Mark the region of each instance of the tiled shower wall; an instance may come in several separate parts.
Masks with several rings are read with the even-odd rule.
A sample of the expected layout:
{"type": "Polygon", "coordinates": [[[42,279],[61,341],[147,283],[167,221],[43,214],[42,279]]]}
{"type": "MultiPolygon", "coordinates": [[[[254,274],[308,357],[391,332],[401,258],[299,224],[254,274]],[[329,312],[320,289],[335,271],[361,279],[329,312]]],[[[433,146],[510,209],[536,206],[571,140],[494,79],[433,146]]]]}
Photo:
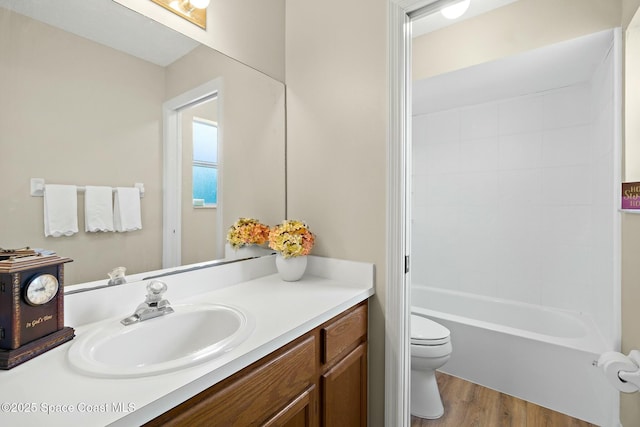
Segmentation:
{"type": "Polygon", "coordinates": [[[612,336],[613,318],[614,171],[613,164],[613,62],[610,58],[603,63],[591,82],[413,117],[412,283],[591,313],[602,327],[605,336],[612,336]]]}

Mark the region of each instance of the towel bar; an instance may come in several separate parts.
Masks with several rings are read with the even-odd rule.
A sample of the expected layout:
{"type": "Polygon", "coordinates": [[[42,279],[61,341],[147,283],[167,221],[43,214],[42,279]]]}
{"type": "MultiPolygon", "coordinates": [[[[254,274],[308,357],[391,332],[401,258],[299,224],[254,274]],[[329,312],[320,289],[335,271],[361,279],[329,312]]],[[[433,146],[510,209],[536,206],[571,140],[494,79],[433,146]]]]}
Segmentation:
{"type": "MultiPolygon", "coordinates": [[[[30,183],[30,195],[36,197],[44,197],[45,180],[41,178],[31,178],[30,183]]],[[[141,199],[144,195],[145,191],[143,183],[135,183],[134,186],[139,189],[141,199]]],[[[80,194],[85,192],[85,186],[77,186],[77,190],[80,194]]],[[[115,193],[116,189],[111,188],[115,193]]]]}

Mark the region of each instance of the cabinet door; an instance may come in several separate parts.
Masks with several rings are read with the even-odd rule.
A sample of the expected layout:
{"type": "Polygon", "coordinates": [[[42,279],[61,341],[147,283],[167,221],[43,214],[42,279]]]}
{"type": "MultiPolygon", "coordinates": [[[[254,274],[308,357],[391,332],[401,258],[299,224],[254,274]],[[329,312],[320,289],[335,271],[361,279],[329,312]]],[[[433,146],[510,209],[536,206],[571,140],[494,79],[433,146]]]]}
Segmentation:
{"type": "Polygon", "coordinates": [[[299,396],[263,424],[264,427],[317,427],[318,423],[317,404],[317,390],[315,386],[311,386],[308,390],[306,390],[299,396]]]}
{"type": "Polygon", "coordinates": [[[367,425],[367,344],[363,343],[355,349],[321,377],[322,391],[322,425],[329,427],[363,427],[367,425]]]}

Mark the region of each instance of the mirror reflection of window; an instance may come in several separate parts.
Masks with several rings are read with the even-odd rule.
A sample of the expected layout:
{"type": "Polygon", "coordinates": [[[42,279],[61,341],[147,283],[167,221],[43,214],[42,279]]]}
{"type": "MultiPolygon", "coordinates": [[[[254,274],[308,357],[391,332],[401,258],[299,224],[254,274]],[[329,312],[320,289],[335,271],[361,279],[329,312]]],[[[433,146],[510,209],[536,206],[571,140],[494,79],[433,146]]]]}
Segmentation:
{"type": "Polygon", "coordinates": [[[224,206],[224,200],[221,186],[223,182],[223,163],[222,150],[224,143],[224,127],[218,113],[219,101],[217,93],[199,93],[190,93],[182,99],[183,107],[173,110],[180,116],[176,120],[176,144],[180,149],[181,164],[180,177],[180,216],[179,223],[181,228],[180,251],[180,260],[174,265],[198,263],[222,257],[224,233],[221,228],[221,211],[224,206]]]}
{"type": "Polygon", "coordinates": [[[217,154],[218,148],[218,129],[216,123],[208,120],[198,118],[194,118],[192,123],[193,127],[193,164],[192,168],[193,196],[193,206],[198,207],[215,207],[217,204],[218,182],[218,158],[217,154]]]}

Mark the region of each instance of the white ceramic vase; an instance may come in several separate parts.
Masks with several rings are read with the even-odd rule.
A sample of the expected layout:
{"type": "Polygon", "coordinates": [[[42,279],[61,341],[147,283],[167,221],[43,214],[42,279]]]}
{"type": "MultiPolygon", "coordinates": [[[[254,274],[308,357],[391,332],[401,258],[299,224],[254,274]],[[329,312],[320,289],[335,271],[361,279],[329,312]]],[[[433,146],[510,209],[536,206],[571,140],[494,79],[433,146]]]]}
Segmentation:
{"type": "Polygon", "coordinates": [[[304,274],[307,264],[307,256],[303,256],[284,258],[279,252],[276,256],[276,266],[279,274],[282,280],[291,282],[300,280],[304,274]]]}

